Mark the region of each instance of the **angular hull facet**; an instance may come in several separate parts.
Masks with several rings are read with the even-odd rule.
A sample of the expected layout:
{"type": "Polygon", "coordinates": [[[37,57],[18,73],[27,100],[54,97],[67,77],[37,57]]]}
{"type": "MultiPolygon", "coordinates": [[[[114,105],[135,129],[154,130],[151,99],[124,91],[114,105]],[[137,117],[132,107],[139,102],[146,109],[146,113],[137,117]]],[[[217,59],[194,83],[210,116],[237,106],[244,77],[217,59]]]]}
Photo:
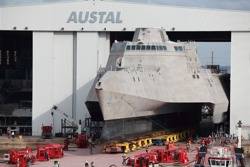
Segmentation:
{"type": "Polygon", "coordinates": [[[113,44],[105,72],[101,74],[95,82],[94,88],[90,94],[95,94],[95,98],[99,105],[104,120],[111,120],[135,118],[174,113],[177,112],[189,112],[190,108],[185,108],[185,106],[196,106],[195,109],[200,108],[200,113],[203,105],[209,106],[210,111],[213,115],[213,119],[214,123],[219,123],[223,121],[223,113],[227,111],[228,105],[228,100],[219,79],[219,75],[212,74],[209,70],[203,69],[199,66],[195,43],[177,43],[169,41],[163,30],[155,29],[138,29],[135,33],[135,37],[133,42],[118,42],[113,44]],[[156,35],[159,31],[161,35],[156,35]]]}

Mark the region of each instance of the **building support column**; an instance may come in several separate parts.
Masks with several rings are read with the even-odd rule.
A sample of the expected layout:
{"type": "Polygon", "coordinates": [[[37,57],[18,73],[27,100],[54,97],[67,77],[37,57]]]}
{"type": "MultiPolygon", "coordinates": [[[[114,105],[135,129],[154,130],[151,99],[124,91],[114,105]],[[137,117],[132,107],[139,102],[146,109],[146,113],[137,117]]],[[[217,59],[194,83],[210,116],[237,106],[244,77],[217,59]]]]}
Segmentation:
{"type": "MultiPolygon", "coordinates": [[[[230,132],[231,134],[235,134],[237,133],[236,129],[237,123],[238,120],[242,120],[240,121],[250,124],[249,120],[250,116],[250,100],[249,102],[250,96],[250,32],[232,32],[231,39],[231,90],[230,95],[231,99],[230,106],[230,132]]],[[[245,133],[250,133],[250,131],[244,133],[242,133],[243,137],[249,137],[247,136],[250,135],[245,133]]]]}

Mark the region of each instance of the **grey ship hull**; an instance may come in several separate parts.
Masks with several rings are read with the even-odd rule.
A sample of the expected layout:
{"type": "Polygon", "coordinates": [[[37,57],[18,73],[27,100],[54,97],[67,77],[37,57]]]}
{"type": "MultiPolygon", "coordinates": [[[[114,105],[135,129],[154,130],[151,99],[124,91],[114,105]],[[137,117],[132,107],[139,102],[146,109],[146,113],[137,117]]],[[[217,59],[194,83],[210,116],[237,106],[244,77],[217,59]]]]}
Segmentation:
{"type": "MultiPolygon", "coordinates": [[[[179,106],[186,103],[201,105],[205,102],[202,101],[184,102],[185,101],[180,102],[176,102],[169,100],[165,100],[165,101],[160,99],[158,100],[152,96],[146,97],[140,96],[140,94],[128,94],[128,90],[120,91],[120,92],[113,90],[105,90],[101,89],[100,91],[99,88],[96,92],[97,96],[99,100],[99,104],[101,108],[105,108],[105,112],[102,112],[104,120],[108,120],[123,119],[131,118],[144,117],[164,114],[168,114],[176,112],[185,112],[185,109],[179,106]]],[[[146,89],[150,89],[145,86],[143,86],[146,89]]],[[[163,92],[165,91],[163,90],[158,90],[163,92]]],[[[130,87],[132,86],[127,86],[130,87]]]]}
{"type": "MultiPolygon", "coordinates": [[[[138,29],[135,33],[133,42],[114,43],[104,72],[99,73],[91,90],[86,104],[93,119],[97,118],[111,124],[117,120],[133,120],[145,117],[152,117],[158,115],[165,115],[177,113],[190,113],[191,117],[194,111],[201,116],[202,105],[208,105],[212,111],[214,124],[223,122],[223,113],[227,111],[228,107],[228,101],[218,75],[212,74],[207,70],[200,68],[198,60],[196,50],[194,43],[175,43],[168,40],[163,30],[155,29],[138,29]],[[145,49],[148,44],[153,50],[153,46],[162,47],[159,52],[152,50],[146,51],[145,49]],[[126,46],[136,46],[133,51],[127,50],[126,46]],[[193,111],[184,106],[194,106],[193,111]],[[182,48],[181,51],[175,50],[176,46],[182,48]],[[136,50],[137,45],[141,50],[136,50]],[[185,50],[181,47],[185,45],[185,50]],[[162,48],[166,46],[165,50],[162,48]]],[[[145,121],[141,124],[149,129],[150,121],[147,127],[145,121]]],[[[119,131],[116,127],[112,127],[116,130],[119,131]]],[[[131,132],[136,131],[131,128],[131,132]]]]}
{"type": "Polygon", "coordinates": [[[104,120],[108,120],[129,118],[155,115],[162,114],[166,114],[174,112],[179,112],[169,104],[183,103],[202,104],[212,105],[214,108],[214,122],[219,124],[222,120],[222,114],[227,111],[228,104],[226,95],[217,75],[208,75],[204,72],[200,72],[200,79],[194,79],[191,74],[189,75],[183,75],[175,76],[175,71],[167,69],[165,71],[162,66],[161,74],[154,71],[127,70],[125,71],[107,71],[99,81],[101,84],[96,86],[96,93],[102,112],[104,120]]]}

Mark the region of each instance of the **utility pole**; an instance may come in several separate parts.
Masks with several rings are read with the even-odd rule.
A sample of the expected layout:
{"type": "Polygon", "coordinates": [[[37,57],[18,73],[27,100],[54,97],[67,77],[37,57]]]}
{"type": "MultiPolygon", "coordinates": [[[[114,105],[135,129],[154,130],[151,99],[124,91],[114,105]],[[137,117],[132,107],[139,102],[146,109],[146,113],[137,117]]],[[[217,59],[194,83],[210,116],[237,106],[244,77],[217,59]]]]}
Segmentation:
{"type": "Polygon", "coordinates": [[[241,148],[241,137],[242,133],[241,129],[242,127],[242,123],[240,119],[238,123],[237,122],[238,126],[238,143],[237,147],[240,148],[241,148]]]}

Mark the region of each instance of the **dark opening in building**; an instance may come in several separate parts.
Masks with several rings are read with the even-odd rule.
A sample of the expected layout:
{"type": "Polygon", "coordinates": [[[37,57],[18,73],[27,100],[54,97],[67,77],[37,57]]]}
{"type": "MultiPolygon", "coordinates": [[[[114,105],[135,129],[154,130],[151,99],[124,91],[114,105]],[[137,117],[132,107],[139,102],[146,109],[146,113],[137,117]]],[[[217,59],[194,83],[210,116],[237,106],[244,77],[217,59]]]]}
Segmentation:
{"type": "Polygon", "coordinates": [[[16,134],[31,135],[32,117],[32,32],[24,32],[0,31],[0,133],[9,133],[14,130],[16,134]]]}

